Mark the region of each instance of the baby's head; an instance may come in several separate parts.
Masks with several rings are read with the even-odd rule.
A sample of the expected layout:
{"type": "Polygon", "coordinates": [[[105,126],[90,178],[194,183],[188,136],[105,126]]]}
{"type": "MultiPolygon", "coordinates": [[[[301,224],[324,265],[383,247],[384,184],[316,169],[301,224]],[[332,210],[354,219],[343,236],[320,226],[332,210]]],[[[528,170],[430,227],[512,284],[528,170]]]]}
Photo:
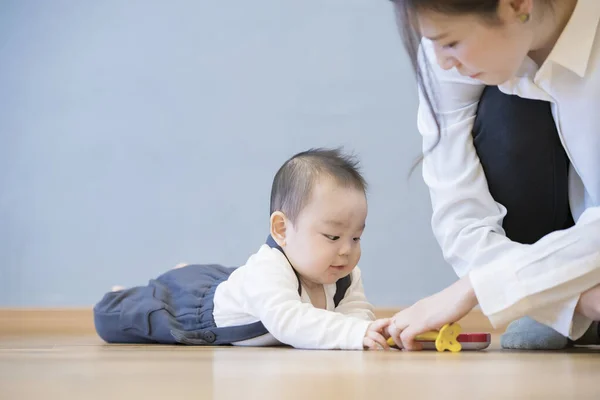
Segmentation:
{"type": "Polygon", "coordinates": [[[333,283],[351,273],[361,257],[360,238],[364,230],[367,215],[366,182],[357,169],[358,162],[353,158],[343,154],[337,149],[313,149],[297,154],[285,162],[275,176],[272,187],[270,228],[273,239],[281,246],[289,260],[296,270],[304,279],[316,284],[328,284],[333,283]]]}

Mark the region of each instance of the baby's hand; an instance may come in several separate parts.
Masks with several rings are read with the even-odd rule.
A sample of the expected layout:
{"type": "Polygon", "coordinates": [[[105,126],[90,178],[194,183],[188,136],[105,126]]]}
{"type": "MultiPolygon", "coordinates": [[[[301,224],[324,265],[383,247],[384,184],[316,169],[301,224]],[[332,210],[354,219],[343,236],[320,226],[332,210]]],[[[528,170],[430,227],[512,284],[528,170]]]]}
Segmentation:
{"type": "Polygon", "coordinates": [[[389,325],[391,320],[388,318],[384,319],[379,319],[372,322],[369,326],[365,335],[363,339],[363,345],[365,349],[370,350],[389,350],[389,346],[387,343],[387,338],[389,338],[389,334],[387,332],[387,328],[389,325]]]}

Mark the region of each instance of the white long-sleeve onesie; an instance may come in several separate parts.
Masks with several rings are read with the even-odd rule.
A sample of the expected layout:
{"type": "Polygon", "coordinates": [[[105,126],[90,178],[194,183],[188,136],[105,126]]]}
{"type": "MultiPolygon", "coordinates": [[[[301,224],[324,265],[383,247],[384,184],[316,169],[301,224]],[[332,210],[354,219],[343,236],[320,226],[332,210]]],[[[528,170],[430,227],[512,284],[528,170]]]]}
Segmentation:
{"type": "Polygon", "coordinates": [[[226,281],[220,284],[215,293],[213,316],[217,327],[224,327],[248,324],[261,321],[269,333],[263,336],[233,344],[259,346],[287,344],[296,348],[309,349],[331,349],[362,350],[364,337],[369,325],[375,318],[372,305],[368,302],[364,292],[360,269],[356,267],[351,274],[351,284],[339,305],[335,308],[333,299],[336,291],[336,284],[324,285],[327,304],[326,309],[320,309],[313,306],[306,290],[298,291],[298,278],[284,254],[279,250],[265,244],[249,258],[246,264],[236,269],[226,281]]]}

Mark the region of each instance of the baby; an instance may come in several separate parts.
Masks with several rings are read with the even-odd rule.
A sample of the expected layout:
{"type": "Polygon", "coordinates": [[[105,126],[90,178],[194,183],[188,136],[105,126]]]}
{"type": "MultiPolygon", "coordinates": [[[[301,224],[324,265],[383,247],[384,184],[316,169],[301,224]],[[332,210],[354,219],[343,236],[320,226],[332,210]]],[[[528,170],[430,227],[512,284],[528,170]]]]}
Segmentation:
{"type": "Polygon", "coordinates": [[[262,346],[285,345],[305,349],[386,349],[388,319],[376,320],[372,306],[365,297],[360,269],[356,267],[361,255],[360,239],[364,229],[367,215],[366,183],[357,169],[355,160],[334,149],[312,149],[295,155],[284,163],[275,176],[271,190],[270,233],[266,242],[239,268],[229,268],[219,265],[187,265],[170,270],[145,286],[108,292],[94,308],[95,325],[99,336],[109,343],[176,343],[210,345],[230,344],[244,346],[262,346]]]}

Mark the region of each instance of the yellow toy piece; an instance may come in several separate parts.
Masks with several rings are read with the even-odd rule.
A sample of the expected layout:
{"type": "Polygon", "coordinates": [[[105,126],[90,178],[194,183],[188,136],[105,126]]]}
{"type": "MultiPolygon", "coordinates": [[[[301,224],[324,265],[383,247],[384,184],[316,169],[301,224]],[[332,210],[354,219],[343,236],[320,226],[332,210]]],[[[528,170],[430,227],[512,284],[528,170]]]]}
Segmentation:
{"type": "MultiPolygon", "coordinates": [[[[442,352],[448,350],[451,352],[459,352],[462,350],[462,346],[457,339],[462,331],[460,325],[456,323],[447,324],[442,327],[439,332],[435,331],[427,332],[416,337],[416,341],[434,341],[438,352],[442,352]]],[[[393,339],[389,338],[387,343],[391,346],[395,346],[393,339]]]]}

